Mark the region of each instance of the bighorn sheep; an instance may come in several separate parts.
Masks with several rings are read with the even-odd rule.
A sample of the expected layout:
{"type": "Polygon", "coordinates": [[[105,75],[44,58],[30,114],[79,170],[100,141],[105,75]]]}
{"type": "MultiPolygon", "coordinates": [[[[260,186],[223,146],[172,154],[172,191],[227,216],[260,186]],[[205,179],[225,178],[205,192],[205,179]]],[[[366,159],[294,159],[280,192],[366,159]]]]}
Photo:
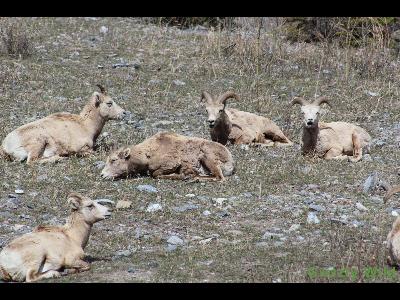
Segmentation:
{"type": "Polygon", "coordinates": [[[330,105],[328,101],[325,97],[318,98],[312,102],[308,102],[304,98],[296,97],[291,102],[292,105],[301,104],[301,110],[304,115],[303,133],[302,140],[302,151],[303,155],[316,155],[319,157],[327,159],[348,159],[354,163],[362,159],[362,149],[369,153],[369,145],[371,138],[369,134],[362,128],[356,125],[344,122],[333,122],[327,123],[319,122],[320,105],[324,103],[330,105]]]}
{"type": "Polygon", "coordinates": [[[227,148],[221,144],[200,138],[192,137],[188,137],[174,133],[166,132],[158,133],[139,144],[125,148],[121,148],[109,155],[105,166],[101,173],[102,177],[110,179],[131,175],[146,175],[148,172],[153,178],[176,179],[183,179],[192,178],[202,180],[214,180],[223,181],[225,176],[229,176],[233,174],[234,170],[234,162],[231,154],[227,148]]]}
{"type": "Polygon", "coordinates": [[[0,153],[5,156],[18,161],[22,161],[26,159],[28,164],[35,161],[42,162],[55,162],[66,158],[67,156],[75,154],[81,156],[85,156],[93,153],[93,147],[96,140],[107,120],[114,119],[120,119],[126,116],[127,112],[114,102],[112,98],[108,96],[105,90],[101,85],[97,85],[100,89],[100,93],[95,91],[79,115],[67,113],[56,113],[22,126],[9,133],[3,141],[0,153]]]}
{"type": "Polygon", "coordinates": [[[63,270],[68,274],[89,270],[90,264],[82,260],[84,257],[84,249],[87,244],[93,224],[106,218],[111,215],[108,208],[95,201],[76,193],[71,193],[68,197],[68,202],[72,209],[72,213],[64,226],[39,226],[30,233],[25,234],[11,241],[0,253],[0,277],[5,281],[25,281],[30,282],[48,278],[60,277],[63,270]]]}
{"type": "MultiPolygon", "coordinates": [[[[389,252],[389,256],[387,258],[387,263],[392,266],[396,266],[400,267],[400,217],[397,217],[392,226],[392,228],[387,237],[387,248],[389,252]]],[[[386,203],[395,193],[400,192],[400,185],[391,188],[386,194],[384,198],[384,203],[386,203]]]]}
{"type": "Polygon", "coordinates": [[[212,140],[220,143],[224,145],[229,141],[233,144],[248,144],[264,146],[292,145],[293,143],[287,138],[276,124],[271,120],[265,117],[259,116],[255,114],[233,109],[225,109],[226,102],[229,98],[233,98],[239,101],[239,97],[236,93],[228,91],[216,98],[211,95],[207,92],[203,90],[201,97],[202,102],[204,98],[206,102],[206,108],[208,115],[208,121],[212,140]]]}

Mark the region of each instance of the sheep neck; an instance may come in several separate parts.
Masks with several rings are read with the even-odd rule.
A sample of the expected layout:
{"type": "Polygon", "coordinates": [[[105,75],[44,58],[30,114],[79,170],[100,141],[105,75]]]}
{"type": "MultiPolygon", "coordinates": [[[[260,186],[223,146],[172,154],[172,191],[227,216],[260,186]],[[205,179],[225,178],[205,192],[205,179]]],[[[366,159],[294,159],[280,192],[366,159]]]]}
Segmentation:
{"type": "Polygon", "coordinates": [[[67,222],[67,223],[64,228],[64,231],[67,236],[78,244],[84,249],[86,247],[92,227],[92,224],[88,224],[84,219],[83,215],[82,214],[78,212],[73,212],[75,213],[72,213],[67,222]]]}
{"type": "Polygon", "coordinates": [[[84,107],[80,115],[82,118],[85,126],[90,134],[93,141],[95,141],[102,130],[105,124],[106,120],[100,115],[99,110],[95,108],[93,104],[89,103],[84,107]]]}
{"type": "Polygon", "coordinates": [[[313,152],[317,149],[316,148],[318,141],[319,130],[320,131],[318,124],[317,126],[309,128],[303,127],[303,140],[304,144],[303,145],[303,152],[308,153],[313,152]]]}

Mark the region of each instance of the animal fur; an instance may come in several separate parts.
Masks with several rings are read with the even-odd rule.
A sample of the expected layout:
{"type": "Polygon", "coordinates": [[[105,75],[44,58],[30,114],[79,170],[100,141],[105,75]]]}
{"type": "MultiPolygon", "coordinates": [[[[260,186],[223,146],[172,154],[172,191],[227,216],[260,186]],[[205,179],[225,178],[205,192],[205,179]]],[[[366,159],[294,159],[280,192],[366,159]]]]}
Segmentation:
{"type": "Polygon", "coordinates": [[[90,265],[83,260],[84,256],[84,248],[86,247],[93,224],[110,216],[108,208],[79,194],[73,193],[69,195],[68,200],[72,209],[72,213],[64,226],[39,226],[32,232],[21,236],[15,239],[0,251],[0,278],[5,281],[25,281],[30,282],[48,278],[60,277],[63,269],[67,270],[67,274],[71,273],[80,272],[90,269],[90,265]]]}
{"type": "Polygon", "coordinates": [[[371,139],[370,135],[362,128],[353,124],[345,122],[331,122],[329,123],[319,122],[320,105],[323,103],[329,104],[328,100],[322,96],[311,103],[302,98],[297,97],[292,101],[292,105],[300,104],[304,117],[302,143],[302,154],[311,156],[315,155],[321,158],[328,159],[348,159],[354,162],[361,161],[363,149],[369,153],[369,146],[371,139]]]}
{"type": "Polygon", "coordinates": [[[112,119],[120,119],[127,113],[119,106],[108,96],[107,96],[103,87],[101,87],[102,93],[95,92],[89,100],[87,104],[79,115],[67,113],[56,113],[36,121],[31,122],[16,129],[7,135],[3,141],[0,152],[5,156],[17,161],[22,161],[26,160],[28,164],[36,161],[45,162],[53,162],[61,160],[71,155],[85,156],[93,153],[93,148],[96,140],[107,120],[112,119]]]}
{"type": "Polygon", "coordinates": [[[234,109],[225,109],[226,101],[230,98],[239,99],[238,94],[231,92],[227,92],[216,98],[205,91],[201,95],[201,100],[205,99],[206,105],[206,109],[208,113],[208,121],[210,128],[211,140],[219,142],[225,145],[228,141],[233,144],[248,144],[266,146],[285,146],[293,144],[283,133],[279,127],[271,120],[265,117],[259,116],[255,114],[234,109]]]}
{"type": "Polygon", "coordinates": [[[231,154],[226,147],[218,143],[195,137],[188,137],[174,133],[165,132],[163,133],[158,133],[139,144],[125,148],[120,149],[111,154],[107,159],[106,165],[101,173],[104,178],[118,178],[122,176],[133,175],[144,175],[148,173],[154,178],[179,179],[194,178],[208,180],[224,180],[224,176],[229,176],[233,174],[234,170],[234,162],[231,154]]]}

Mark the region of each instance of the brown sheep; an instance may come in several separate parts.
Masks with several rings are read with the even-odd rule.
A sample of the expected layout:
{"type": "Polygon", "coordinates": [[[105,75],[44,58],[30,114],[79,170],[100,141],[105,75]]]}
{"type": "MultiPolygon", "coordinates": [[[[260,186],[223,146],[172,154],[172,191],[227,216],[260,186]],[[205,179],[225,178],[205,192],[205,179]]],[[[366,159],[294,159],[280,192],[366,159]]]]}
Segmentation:
{"type": "Polygon", "coordinates": [[[130,175],[144,175],[148,173],[154,178],[177,179],[195,178],[196,179],[224,181],[224,176],[229,176],[233,174],[234,170],[234,162],[231,154],[226,147],[218,143],[195,137],[188,137],[174,133],[166,132],[158,133],[137,145],[119,149],[111,154],[107,159],[106,165],[101,173],[102,177],[107,178],[117,178],[130,175]]]}

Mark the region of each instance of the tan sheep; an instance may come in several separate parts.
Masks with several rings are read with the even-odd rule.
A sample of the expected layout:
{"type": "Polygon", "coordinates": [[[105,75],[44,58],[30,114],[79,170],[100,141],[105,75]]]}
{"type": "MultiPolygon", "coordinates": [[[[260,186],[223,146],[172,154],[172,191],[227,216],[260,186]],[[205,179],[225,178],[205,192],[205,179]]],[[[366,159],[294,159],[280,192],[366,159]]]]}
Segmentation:
{"type": "Polygon", "coordinates": [[[348,159],[353,162],[361,161],[363,149],[369,152],[369,146],[371,139],[370,135],[362,128],[353,124],[345,122],[331,122],[329,123],[319,122],[320,105],[324,103],[329,104],[328,100],[324,97],[320,97],[312,102],[309,102],[302,98],[297,97],[292,100],[292,105],[301,104],[301,111],[304,116],[302,144],[302,151],[303,155],[315,155],[321,158],[328,159],[348,159]]]}
{"type": "MultiPolygon", "coordinates": [[[[397,217],[392,226],[392,228],[387,237],[387,248],[389,252],[389,256],[387,258],[387,263],[392,266],[399,266],[400,268],[400,217],[397,217]]],[[[400,192],[400,185],[391,188],[386,194],[384,198],[384,203],[386,203],[395,193],[400,192]]]]}
{"type": "Polygon", "coordinates": [[[54,162],[65,158],[70,155],[84,156],[93,153],[93,147],[96,140],[107,120],[123,118],[127,113],[108,96],[102,86],[98,85],[101,92],[94,92],[88,102],[79,115],[67,113],[56,113],[22,126],[16,129],[7,135],[3,141],[0,153],[4,157],[19,161],[26,160],[28,164],[36,161],[43,162],[54,162]]]}
{"type": "Polygon", "coordinates": [[[25,234],[11,241],[0,253],[0,278],[6,281],[25,281],[30,282],[48,278],[60,277],[63,269],[68,274],[85,271],[90,269],[89,263],[83,261],[84,255],[84,248],[86,247],[93,224],[110,216],[108,208],[86,197],[72,192],[68,197],[68,202],[72,209],[72,213],[64,226],[38,226],[33,232],[25,234]]]}
{"type": "Polygon", "coordinates": [[[265,117],[259,116],[255,114],[234,109],[225,109],[227,99],[232,98],[239,100],[238,94],[229,91],[221,95],[217,98],[204,91],[201,96],[201,100],[205,99],[209,125],[212,140],[219,142],[225,145],[228,141],[234,144],[246,144],[264,146],[287,146],[293,144],[283,133],[279,127],[271,120],[265,117]]]}
{"type": "Polygon", "coordinates": [[[148,173],[154,178],[177,179],[195,178],[201,180],[214,180],[223,181],[225,176],[229,176],[233,174],[234,170],[234,162],[231,154],[227,148],[221,144],[200,138],[183,136],[175,133],[165,132],[158,133],[137,145],[119,149],[111,154],[107,159],[106,165],[101,173],[102,177],[112,179],[130,175],[145,175],[148,173]]]}

